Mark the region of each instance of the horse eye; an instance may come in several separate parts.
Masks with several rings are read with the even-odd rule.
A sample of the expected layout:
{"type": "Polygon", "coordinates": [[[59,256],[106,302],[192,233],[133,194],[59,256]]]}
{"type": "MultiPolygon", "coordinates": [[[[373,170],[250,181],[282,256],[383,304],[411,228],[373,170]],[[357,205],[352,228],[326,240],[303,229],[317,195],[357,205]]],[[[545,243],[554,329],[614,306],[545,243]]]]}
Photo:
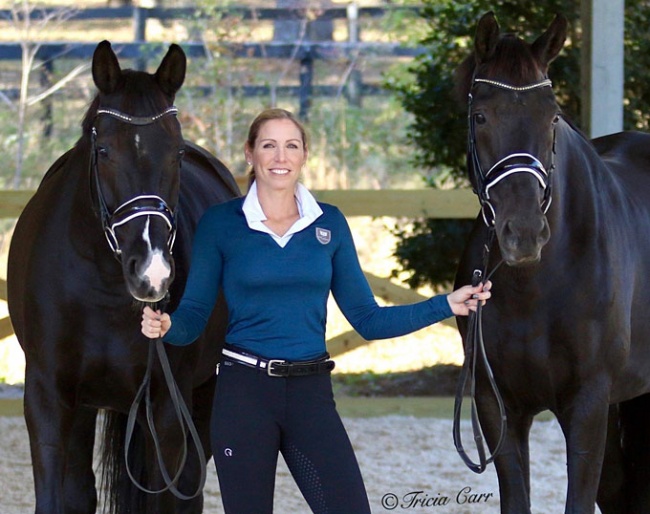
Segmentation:
{"type": "Polygon", "coordinates": [[[108,150],[104,147],[99,146],[97,149],[98,154],[104,157],[106,157],[108,154],[108,150]]]}
{"type": "Polygon", "coordinates": [[[487,120],[486,120],[485,116],[481,113],[476,113],[474,116],[475,123],[480,124],[485,124],[487,120]]]}
{"type": "Polygon", "coordinates": [[[557,124],[560,120],[560,115],[558,114],[556,114],[554,118],[552,124],[553,122],[553,125],[557,124]]]}

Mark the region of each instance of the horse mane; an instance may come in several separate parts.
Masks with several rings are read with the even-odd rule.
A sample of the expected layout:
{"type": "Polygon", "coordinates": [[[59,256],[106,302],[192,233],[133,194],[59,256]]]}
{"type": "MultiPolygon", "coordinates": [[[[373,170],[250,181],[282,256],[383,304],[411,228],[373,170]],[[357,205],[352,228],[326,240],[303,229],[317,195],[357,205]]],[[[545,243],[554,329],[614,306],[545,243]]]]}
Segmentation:
{"type": "MultiPolygon", "coordinates": [[[[146,72],[127,69],[122,71],[121,77],[115,91],[111,93],[111,98],[120,95],[118,104],[113,103],[103,107],[110,107],[131,116],[146,116],[158,114],[162,112],[173,104],[174,97],[164,93],[157,83],[154,75],[146,72]]],[[[92,129],[103,96],[100,91],[91,102],[83,117],[81,125],[83,134],[88,135],[92,129]]],[[[169,132],[173,131],[172,117],[166,116],[157,121],[162,126],[169,132]]]]}
{"type": "Polygon", "coordinates": [[[454,96],[461,104],[465,104],[475,76],[505,82],[514,86],[522,86],[536,82],[546,77],[545,70],[541,69],[531,50],[531,45],[511,32],[501,35],[489,59],[477,65],[477,59],[474,51],[460,64],[455,73],[455,79],[454,96]]]}

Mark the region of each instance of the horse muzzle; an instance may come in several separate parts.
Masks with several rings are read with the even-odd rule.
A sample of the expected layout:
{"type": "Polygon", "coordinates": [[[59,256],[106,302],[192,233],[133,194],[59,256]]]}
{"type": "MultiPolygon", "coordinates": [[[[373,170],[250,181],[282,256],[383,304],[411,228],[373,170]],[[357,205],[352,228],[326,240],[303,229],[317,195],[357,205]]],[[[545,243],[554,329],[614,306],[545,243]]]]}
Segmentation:
{"type": "Polygon", "coordinates": [[[170,256],[166,259],[162,252],[155,252],[144,259],[130,258],[125,264],[126,269],[123,269],[129,293],[138,301],[154,303],[160,301],[165,297],[174,278],[174,268],[173,261],[170,256]]]}
{"type": "Polygon", "coordinates": [[[550,229],[546,216],[543,215],[537,218],[515,219],[506,220],[502,223],[497,223],[496,233],[503,260],[510,266],[525,266],[534,264],[540,261],[542,250],[550,238],[550,229]]]}

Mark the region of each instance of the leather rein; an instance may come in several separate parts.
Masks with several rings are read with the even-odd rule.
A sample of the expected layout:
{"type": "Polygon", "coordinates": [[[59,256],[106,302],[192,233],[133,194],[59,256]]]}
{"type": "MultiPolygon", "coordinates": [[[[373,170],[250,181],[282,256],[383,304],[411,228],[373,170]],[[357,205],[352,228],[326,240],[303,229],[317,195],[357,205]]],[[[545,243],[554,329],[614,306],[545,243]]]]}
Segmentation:
{"type": "MultiPolygon", "coordinates": [[[[453,436],[455,447],[460,456],[469,469],[480,474],[495,460],[503,446],[507,432],[507,416],[504,402],[495,380],[485,348],[482,329],[482,306],[479,301],[476,311],[469,314],[468,327],[464,343],[465,357],[458,384],[454,403],[453,436]],[[498,406],[500,422],[499,436],[491,454],[486,447],[476,402],[476,376],[479,363],[483,366],[491,392],[498,406]],[[464,396],[469,386],[469,391],[471,426],[478,459],[477,463],[468,455],[463,445],[460,427],[464,396]]],[[[482,217],[488,229],[488,236],[483,248],[482,268],[473,270],[472,286],[487,282],[504,261],[500,260],[488,275],[487,269],[489,264],[490,251],[495,239],[495,224],[496,212],[491,203],[489,192],[491,187],[515,173],[528,173],[535,177],[544,191],[542,210],[546,213],[552,201],[551,188],[551,174],[555,167],[553,162],[548,172],[538,158],[526,153],[513,153],[500,160],[486,172],[482,169],[476,145],[475,126],[472,111],[473,96],[471,92],[477,84],[481,83],[502,89],[521,92],[543,87],[552,87],[552,82],[548,79],[524,86],[514,86],[493,80],[474,78],[468,98],[468,144],[467,163],[474,187],[474,191],[480,199],[482,217]]],[[[553,138],[553,157],[555,153],[555,132],[553,138]]]]}
{"type": "MultiPolygon", "coordinates": [[[[179,499],[188,500],[201,494],[207,478],[207,462],[201,441],[189,411],[174,377],[162,340],[158,338],[149,342],[147,366],[142,382],[129,411],[126,428],[124,456],[127,473],[134,485],[143,492],[153,494],[169,491],[179,499]],[[156,354],[160,363],[167,388],[170,394],[175,415],[183,436],[182,455],[176,471],[172,478],[164,462],[161,446],[154,421],[151,393],[151,378],[156,354]],[[134,477],[129,464],[129,451],[138,414],[143,398],[145,402],[145,414],[149,430],[154,444],[158,465],[165,484],[161,489],[153,490],[144,486],[134,477]],[[178,490],[177,485],[186,463],[188,451],[187,434],[189,430],[198,455],[201,472],[198,487],[192,495],[186,495],[178,490]]],[[[91,136],[91,171],[98,200],[103,230],[110,247],[117,260],[121,260],[122,252],[114,229],[140,216],[158,216],[164,219],[169,229],[168,247],[171,252],[175,239],[177,226],[175,213],[159,195],[140,195],[126,201],[111,213],[107,206],[101,187],[97,163],[97,150],[96,146],[97,130],[93,125],[91,136]]],[[[168,115],[175,115],[179,112],[176,107],[172,106],[157,115],[145,117],[134,117],[112,109],[97,109],[97,116],[108,115],[124,123],[139,126],[149,125],[168,115]]]]}

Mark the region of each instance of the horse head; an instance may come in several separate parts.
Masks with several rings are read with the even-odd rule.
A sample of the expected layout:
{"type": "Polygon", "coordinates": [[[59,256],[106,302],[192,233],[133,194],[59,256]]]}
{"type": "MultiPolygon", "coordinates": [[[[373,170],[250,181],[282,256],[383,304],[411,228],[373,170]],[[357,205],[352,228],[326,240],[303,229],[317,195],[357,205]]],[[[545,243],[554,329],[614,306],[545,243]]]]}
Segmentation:
{"type": "Polygon", "coordinates": [[[99,91],[84,120],[84,132],[91,140],[90,185],[95,209],[99,216],[108,242],[107,251],[111,250],[120,262],[128,291],[138,301],[159,302],[165,295],[174,277],[174,264],[172,252],[176,230],[176,210],[179,198],[180,168],[184,152],[184,142],[173,101],[185,78],[186,64],[185,54],[179,46],[172,44],[155,73],[121,69],[109,42],[104,40],[95,49],[92,64],[92,77],[99,91]]]}
{"type": "Polygon", "coordinates": [[[547,73],[549,65],[562,49],[566,37],[567,23],[565,18],[558,14],[544,34],[531,45],[512,34],[501,34],[495,16],[490,11],[480,19],[475,35],[474,50],[457,71],[457,88],[461,96],[468,99],[468,166],[473,187],[479,196],[484,220],[495,232],[503,259],[509,265],[517,266],[539,262],[543,248],[550,238],[550,230],[546,212],[552,200],[551,196],[555,127],[560,118],[560,112],[547,73]]]}

